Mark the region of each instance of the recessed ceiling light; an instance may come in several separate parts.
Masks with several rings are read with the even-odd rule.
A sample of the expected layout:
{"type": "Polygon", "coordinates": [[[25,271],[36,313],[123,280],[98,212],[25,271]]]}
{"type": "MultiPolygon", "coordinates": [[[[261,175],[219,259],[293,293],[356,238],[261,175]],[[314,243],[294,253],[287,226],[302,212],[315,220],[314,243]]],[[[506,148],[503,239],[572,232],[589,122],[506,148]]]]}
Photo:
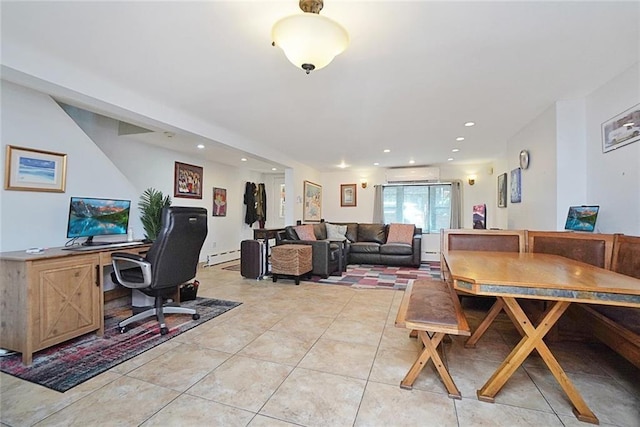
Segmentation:
{"type": "Polygon", "coordinates": [[[348,167],[350,165],[348,165],[343,162],[342,163],[338,165],[338,167],[343,169],[348,167]]]}
{"type": "Polygon", "coordinates": [[[452,161],[455,159],[451,157],[446,160],[448,161],[452,161]]]}
{"type": "Polygon", "coordinates": [[[458,137],[457,136],[456,141],[462,141],[466,138],[462,137],[458,137]]]}
{"type": "Polygon", "coordinates": [[[453,150],[452,148],[452,152],[455,152],[453,153],[458,152],[460,151],[458,148],[454,148],[453,150]]]}
{"type": "Polygon", "coordinates": [[[240,160],[244,162],[248,161],[247,160],[247,158],[241,158],[240,160]]]}
{"type": "Polygon", "coordinates": [[[384,149],[383,151],[384,153],[388,153],[392,150],[388,149],[384,149]]]}
{"type": "Polygon", "coordinates": [[[409,164],[415,164],[415,160],[411,160],[410,159],[409,164]]]}
{"type": "Polygon", "coordinates": [[[379,166],[379,162],[376,162],[372,164],[375,166],[379,166]]]}
{"type": "Polygon", "coordinates": [[[278,169],[274,167],[271,168],[272,171],[276,171],[278,169]]]}
{"type": "Polygon", "coordinates": [[[206,147],[202,144],[198,144],[197,147],[199,149],[203,149],[206,147]]]}
{"type": "Polygon", "coordinates": [[[463,125],[466,127],[470,127],[475,125],[475,122],[470,121],[468,122],[467,122],[463,125]]]}

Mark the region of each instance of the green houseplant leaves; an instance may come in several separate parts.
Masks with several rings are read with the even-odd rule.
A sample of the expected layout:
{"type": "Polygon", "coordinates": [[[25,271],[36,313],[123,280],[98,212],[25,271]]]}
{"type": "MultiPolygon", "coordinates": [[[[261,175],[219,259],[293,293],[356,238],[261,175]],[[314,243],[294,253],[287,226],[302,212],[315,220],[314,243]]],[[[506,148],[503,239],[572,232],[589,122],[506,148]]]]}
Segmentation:
{"type": "Polygon", "coordinates": [[[145,238],[152,241],[156,239],[161,227],[161,219],[162,209],[171,205],[171,200],[170,196],[164,196],[162,192],[153,188],[148,188],[142,195],[138,204],[141,214],[140,218],[145,232],[145,238]]]}

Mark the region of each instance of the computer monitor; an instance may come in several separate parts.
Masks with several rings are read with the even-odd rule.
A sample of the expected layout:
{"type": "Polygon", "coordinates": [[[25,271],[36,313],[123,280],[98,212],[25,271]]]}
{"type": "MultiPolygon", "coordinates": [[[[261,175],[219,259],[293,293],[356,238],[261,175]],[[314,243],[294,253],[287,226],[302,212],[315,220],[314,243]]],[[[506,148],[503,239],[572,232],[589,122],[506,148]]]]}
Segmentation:
{"type": "Polygon", "coordinates": [[[127,234],[131,200],[104,199],[98,198],[76,197],[72,197],[70,202],[67,231],[67,238],[73,238],[88,237],[82,245],[94,245],[107,244],[110,242],[93,242],[93,237],[101,235],[123,235],[127,234]]]}
{"type": "Polygon", "coordinates": [[[583,206],[571,206],[569,209],[565,226],[565,230],[573,231],[594,232],[596,223],[599,210],[599,206],[595,205],[589,206],[581,205],[583,206]]]}

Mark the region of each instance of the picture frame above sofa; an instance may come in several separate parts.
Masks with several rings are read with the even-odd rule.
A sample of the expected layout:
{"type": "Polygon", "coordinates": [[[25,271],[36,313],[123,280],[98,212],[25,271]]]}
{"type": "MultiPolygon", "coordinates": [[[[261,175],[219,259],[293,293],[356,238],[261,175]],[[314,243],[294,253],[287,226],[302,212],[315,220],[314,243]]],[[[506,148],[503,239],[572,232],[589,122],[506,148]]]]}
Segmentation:
{"type": "Polygon", "coordinates": [[[340,184],[340,195],[341,207],[357,207],[357,184],[340,184]]]}
{"type": "Polygon", "coordinates": [[[304,193],[303,204],[303,222],[320,222],[322,216],[321,212],[322,206],[322,186],[318,184],[305,180],[303,189],[304,193]]]}

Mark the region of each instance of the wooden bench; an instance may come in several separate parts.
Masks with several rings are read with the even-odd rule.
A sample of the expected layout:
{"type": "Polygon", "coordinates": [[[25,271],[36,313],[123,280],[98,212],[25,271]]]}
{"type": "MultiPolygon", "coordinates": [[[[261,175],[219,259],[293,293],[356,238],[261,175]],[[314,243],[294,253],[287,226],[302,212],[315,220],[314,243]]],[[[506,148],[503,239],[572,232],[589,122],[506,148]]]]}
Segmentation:
{"type": "Polygon", "coordinates": [[[419,374],[431,359],[451,398],[461,399],[461,395],[437,350],[438,347],[446,334],[470,336],[470,329],[461,308],[457,294],[446,282],[435,280],[417,280],[407,286],[396,318],[395,326],[416,332],[424,347],[399,386],[404,389],[412,389],[413,384],[419,374]]]}
{"type": "MultiPolygon", "coordinates": [[[[574,316],[580,324],[585,326],[592,335],[618,353],[640,369],[640,308],[612,307],[597,305],[579,305],[574,316]]],[[[617,234],[614,238],[611,270],[622,274],[640,279],[640,237],[617,234]]]]}

